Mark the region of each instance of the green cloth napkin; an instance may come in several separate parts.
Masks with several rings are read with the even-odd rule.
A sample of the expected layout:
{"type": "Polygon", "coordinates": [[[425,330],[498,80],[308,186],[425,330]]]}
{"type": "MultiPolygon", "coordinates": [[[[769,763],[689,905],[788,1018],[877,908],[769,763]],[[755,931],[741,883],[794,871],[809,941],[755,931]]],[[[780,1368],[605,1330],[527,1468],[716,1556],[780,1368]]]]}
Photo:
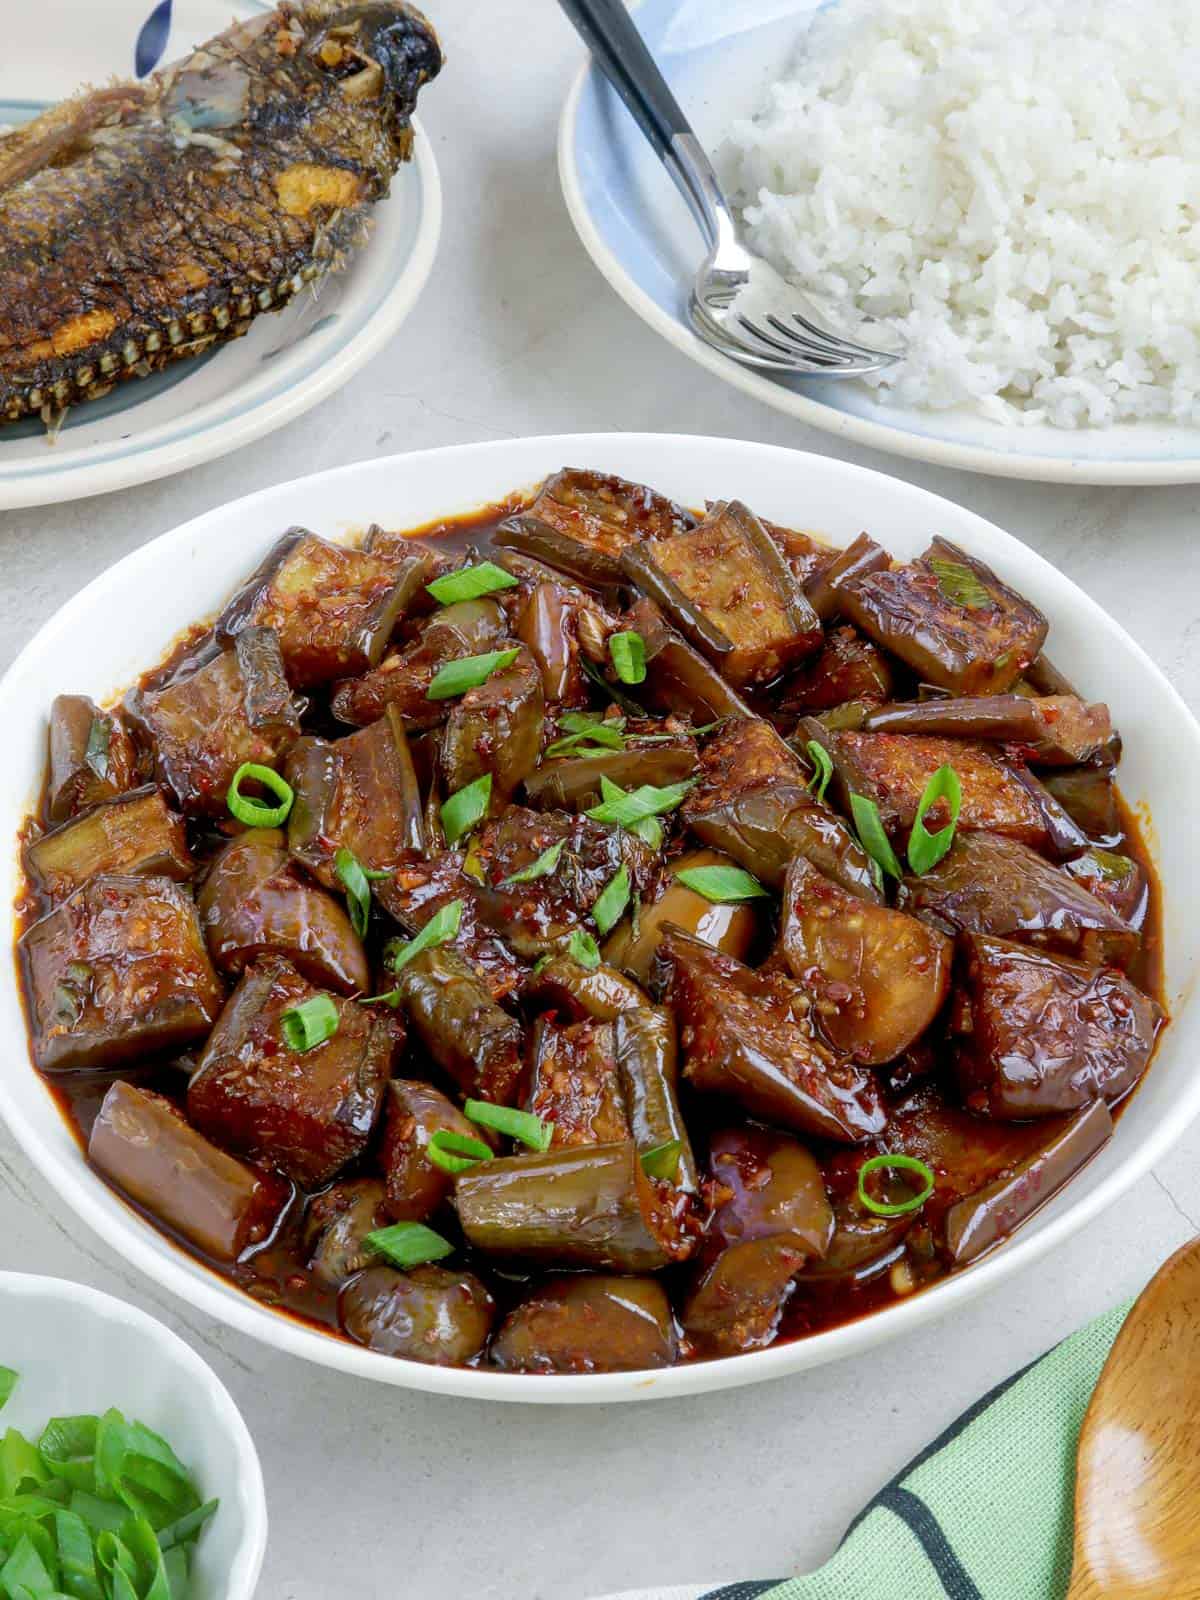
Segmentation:
{"type": "Polygon", "coordinates": [[[1062,1600],[1069,1581],[1072,1550],[1075,1450],[1084,1413],[1112,1344],[1132,1301],[1098,1318],[978,1401],[894,1478],[856,1518],[835,1555],[815,1573],[786,1580],[748,1581],[708,1591],[698,1600],[1062,1600]]]}

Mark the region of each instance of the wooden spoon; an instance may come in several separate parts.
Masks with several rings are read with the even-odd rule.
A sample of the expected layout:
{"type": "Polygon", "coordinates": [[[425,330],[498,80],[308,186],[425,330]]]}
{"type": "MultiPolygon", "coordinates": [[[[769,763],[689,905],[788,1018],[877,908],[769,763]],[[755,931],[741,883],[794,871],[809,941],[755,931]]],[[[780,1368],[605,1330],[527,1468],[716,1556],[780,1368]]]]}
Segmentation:
{"type": "Polygon", "coordinates": [[[1162,1267],[1139,1297],[1116,1339],[1086,1412],[1078,1444],[1073,1571],[1066,1600],[1200,1600],[1200,1242],[1198,1238],[1179,1250],[1162,1267]]]}

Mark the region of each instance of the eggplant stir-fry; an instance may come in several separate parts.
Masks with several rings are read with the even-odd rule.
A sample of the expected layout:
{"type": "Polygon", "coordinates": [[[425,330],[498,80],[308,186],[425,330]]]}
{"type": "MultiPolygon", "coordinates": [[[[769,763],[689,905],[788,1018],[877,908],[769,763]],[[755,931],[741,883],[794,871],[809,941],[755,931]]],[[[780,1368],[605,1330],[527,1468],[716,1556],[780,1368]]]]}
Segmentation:
{"type": "Polygon", "coordinates": [[[531,1373],[625,1372],[758,1349],[875,1310],[979,1259],[1049,1200],[1113,1135],[1113,1114],[1146,1070],[1161,1026],[1156,885],[1114,780],[1121,746],[1105,705],[1088,702],[1044,657],[1048,619],[974,556],[941,538],[903,565],[865,534],[841,553],[730,500],[694,514],[641,485],[570,469],[493,512],[409,534],[373,529],[358,548],[289,530],[223,610],[110,709],[64,694],[51,707],[45,800],[27,829],[20,954],[34,1060],[77,1125],[94,1168],[149,1220],[256,1297],[394,1358],[531,1373]]]}

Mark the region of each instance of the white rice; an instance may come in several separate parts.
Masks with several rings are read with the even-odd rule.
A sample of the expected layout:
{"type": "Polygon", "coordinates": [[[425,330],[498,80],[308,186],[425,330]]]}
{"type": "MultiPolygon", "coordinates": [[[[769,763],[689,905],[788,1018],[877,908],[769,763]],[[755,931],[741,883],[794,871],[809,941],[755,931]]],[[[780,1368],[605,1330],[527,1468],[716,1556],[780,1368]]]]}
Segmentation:
{"type": "Polygon", "coordinates": [[[737,123],[722,158],[753,249],[821,299],[893,322],[909,341],[910,358],[875,381],[881,400],[938,409],[967,404],[1000,421],[1079,427],[1150,418],[1200,423],[1200,7],[1195,0],[840,0],[819,13],[789,74],[774,83],[756,120],[737,123]]]}

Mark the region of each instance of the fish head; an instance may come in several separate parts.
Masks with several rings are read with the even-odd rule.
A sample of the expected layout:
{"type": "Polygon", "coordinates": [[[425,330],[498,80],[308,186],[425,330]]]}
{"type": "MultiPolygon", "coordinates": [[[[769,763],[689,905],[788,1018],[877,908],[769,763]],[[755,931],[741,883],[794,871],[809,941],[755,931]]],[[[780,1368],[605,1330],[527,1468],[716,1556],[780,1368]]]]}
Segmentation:
{"type": "Polygon", "coordinates": [[[305,50],[339,81],[343,93],[353,101],[388,98],[397,118],[407,121],[414,107],[420,87],[438,74],[444,58],[434,29],[419,11],[400,0],[368,0],[362,4],[310,6],[303,17],[308,35],[305,50]]]}

